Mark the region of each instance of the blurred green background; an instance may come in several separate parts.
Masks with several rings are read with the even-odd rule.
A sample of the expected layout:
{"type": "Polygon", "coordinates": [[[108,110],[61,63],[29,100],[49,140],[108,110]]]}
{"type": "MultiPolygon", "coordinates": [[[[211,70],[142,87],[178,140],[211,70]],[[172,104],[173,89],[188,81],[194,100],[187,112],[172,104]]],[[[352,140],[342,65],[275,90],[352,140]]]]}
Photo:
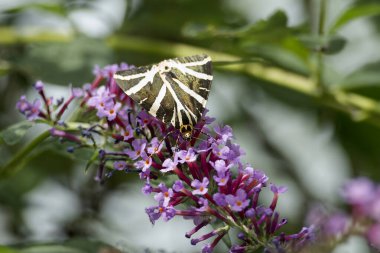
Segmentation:
{"type": "MultiPolygon", "coordinates": [[[[58,98],[69,93],[68,85],[79,86],[92,81],[93,66],[125,62],[136,65],[150,64],[166,58],[203,53],[211,54],[214,62],[215,77],[208,105],[209,113],[219,123],[230,125],[234,130],[237,142],[246,150],[245,161],[262,170],[277,184],[288,185],[289,191],[280,200],[280,210],[289,220],[288,231],[299,231],[308,208],[320,201],[329,208],[340,207],[339,188],[349,178],[362,175],[379,181],[380,174],[380,28],[380,4],[377,0],[133,0],[41,0],[0,0],[0,130],[22,120],[14,106],[22,93],[31,98],[38,96],[31,87],[37,79],[46,82],[48,94],[58,98]]],[[[141,184],[136,175],[122,175],[112,178],[103,186],[93,181],[94,171],[84,173],[85,157],[68,154],[62,146],[54,140],[48,140],[25,159],[18,172],[0,181],[0,244],[15,245],[23,252],[120,252],[142,252],[147,249],[155,252],[161,249],[167,252],[198,252],[201,246],[193,247],[184,235],[192,226],[191,222],[177,219],[168,223],[160,222],[152,227],[143,209],[153,201],[140,193],[141,184]]],[[[33,127],[19,144],[11,145],[3,141],[0,147],[0,166],[4,166],[14,153],[44,129],[33,127]]],[[[364,241],[359,238],[351,238],[338,252],[370,252],[364,241]]]]}

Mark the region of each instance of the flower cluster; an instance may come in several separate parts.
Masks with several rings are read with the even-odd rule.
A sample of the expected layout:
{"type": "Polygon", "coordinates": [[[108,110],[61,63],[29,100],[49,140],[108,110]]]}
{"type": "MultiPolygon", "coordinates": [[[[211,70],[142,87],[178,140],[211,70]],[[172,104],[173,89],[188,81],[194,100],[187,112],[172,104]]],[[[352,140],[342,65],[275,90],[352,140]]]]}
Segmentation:
{"type": "Polygon", "coordinates": [[[194,228],[186,233],[186,237],[190,238],[193,245],[211,239],[208,243],[204,243],[202,252],[211,252],[223,237],[228,245],[229,229],[239,230],[237,244],[228,246],[231,252],[249,252],[263,247],[268,252],[297,251],[312,239],[313,232],[311,228],[304,228],[297,234],[287,234],[279,231],[287,222],[276,209],[279,196],[286,191],[284,187],[269,183],[268,178],[263,172],[243,163],[240,158],[245,154],[238,144],[234,143],[232,129],[228,126],[210,125],[215,120],[205,115],[194,127],[192,141],[183,140],[177,130],[170,126],[164,124],[137,107],[134,103],[116,84],[112,77],[115,71],[133,67],[124,64],[108,66],[102,69],[97,67],[94,71],[95,79],[91,84],[86,84],[81,88],[72,89],[71,96],[66,100],[47,99],[42,82],[37,82],[35,87],[42,98],[30,103],[22,96],[16,107],[30,120],[38,120],[52,126],[50,131],[51,135],[75,144],[67,150],[73,153],[76,148],[91,148],[96,150],[96,158],[92,159],[97,168],[96,180],[103,182],[110,173],[118,171],[137,172],[144,183],[141,191],[145,194],[153,194],[157,204],[146,209],[146,213],[153,224],[160,219],[168,221],[179,215],[194,222],[194,228]],[[77,122],[62,120],[63,116],[74,99],[78,99],[78,107],[75,113],[77,122]],[[261,204],[260,196],[263,191],[271,191],[273,198],[268,206],[261,204]],[[208,225],[212,225],[213,231],[199,236],[195,234],[208,225]]]}
{"type": "Polygon", "coordinates": [[[346,239],[351,235],[361,235],[365,237],[370,245],[380,251],[380,185],[376,185],[373,181],[363,177],[354,179],[346,183],[342,189],[341,194],[346,203],[350,206],[351,213],[345,213],[341,211],[329,212],[321,206],[317,206],[311,210],[308,216],[308,223],[313,223],[316,228],[318,239],[319,237],[320,246],[326,250],[327,247],[333,248],[333,247],[346,239]]]}

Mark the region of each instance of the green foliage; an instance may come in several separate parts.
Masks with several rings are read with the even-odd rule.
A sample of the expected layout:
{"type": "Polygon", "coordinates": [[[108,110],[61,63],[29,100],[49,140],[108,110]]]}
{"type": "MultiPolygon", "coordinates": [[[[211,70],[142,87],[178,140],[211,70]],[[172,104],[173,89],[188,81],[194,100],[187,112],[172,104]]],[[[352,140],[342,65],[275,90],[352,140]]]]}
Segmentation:
{"type": "Polygon", "coordinates": [[[375,62],[377,63],[373,63],[367,64],[349,75],[343,80],[339,86],[340,87],[346,89],[357,89],[373,87],[374,88],[380,88],[380,72],[378,71],[380,67],[380,62],[375,62]]]}
{"type": "Polygon", "coordinates": [[[3,246],[0,246],[0,253],[20,253],[20,251],[7,247],[3,246]]]}
{"type": "MultiPolygon", "coordinates": [[[[51,252],[58,253],[82,253],[105,252],[109,252],[120,253],[122,252],[104,243],[92,240],[80,239],[70,240],[62,243],[52,244],[54,243],[48,244],[34,244],[27,246],[16,247],[18,251],[9,251],[9,253],[53,253],[51,252]]],[[[8,253],[8,251],[3,252],[8,253]]]]}
{"type": "Polygon", "coordinates": [[[322,37],[314,35],[301,35],[299,38],[300,40],[309,50],[317,52],[320,51],[326,54],[335,54],[340,52],[344,47],[346,43],[347,42],[345,38],[336,35],[332,36],[324,36],[322,37]]]}
{"type": "Polygon", "coordinates": [[[332,34],[336,32],[341,28],[350,22],[356,19],[368,16],[371,16],[380,15],[380,5],[378,4],[367,4],[369,5],[365,5],[357,6],[355,5],[345,11],[336,19],[334,23],[329,30],[329,33],[332,34]]]}
{"type": "Polygon", "coordinates": [[[64,84],[66,85],[70,83],[77,85],[81,84],[86,80],[90,80],[92,70],[95,65],[99,65],[103,66],[110,62],[111,51],[105,46],[104,42],[96,40],[91,40],[82,36],[66,46],[59,44],[47,44],[43,43],[34,45],[23,57],[17,60],[17,65],[36,79],[45,80],[50,82],[64,84]],[[66,75],[61,75],[63,71],[66,75]]]}
{"type": "Polygon", "coordinates": [[[28,121],[22,121],[20,122],[15,124],[0,132],[0,137],[2,141],[8,145],[13,145],[17,143],[22,139],[29,129],[30,128],[34,125],[34,122],[28,121]]]}

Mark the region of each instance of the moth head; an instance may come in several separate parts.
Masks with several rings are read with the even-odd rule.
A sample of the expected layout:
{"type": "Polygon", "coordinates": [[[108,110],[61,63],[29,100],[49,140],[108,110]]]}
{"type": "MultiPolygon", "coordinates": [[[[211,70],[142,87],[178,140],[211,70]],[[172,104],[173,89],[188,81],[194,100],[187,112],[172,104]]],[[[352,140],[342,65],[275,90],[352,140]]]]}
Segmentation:
{"type": "Polygon", "coordinates": [[[172,64],[170,60],[165,60],[163,61],[158,64],[158,68],[159,68],[161,73],[164,72],[169,72],[172,68],[172,64]]]}
{"type": "Polygon", "coordinates": [[[190,124],[184,124],[186,125],[181,125],[179,130],[180,130],[181,135],[184,140],[189,141],[191,140],[193,131],[193,126],[190,124]]]}

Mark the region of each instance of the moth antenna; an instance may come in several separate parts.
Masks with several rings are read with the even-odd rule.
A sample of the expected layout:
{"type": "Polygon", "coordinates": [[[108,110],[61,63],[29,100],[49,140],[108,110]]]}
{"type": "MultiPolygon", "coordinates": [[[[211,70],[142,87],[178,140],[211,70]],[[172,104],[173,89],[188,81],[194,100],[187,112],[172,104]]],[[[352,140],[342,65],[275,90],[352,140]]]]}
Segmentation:
{"type": "Polygon", "coordinates": [[[179,148],[179,143],[178,145],[179,141],[180,135],[179,133],[178,135],[175,142],[175,148],[179,149],[178,146],[179,148]]]}
{"type": "Polygon", "coordinates": [[[131,119],[131,116],[132,110],[128,109],[128,115],[127,113],[128,117],[128,123],[133,127],[131,119]]]}

